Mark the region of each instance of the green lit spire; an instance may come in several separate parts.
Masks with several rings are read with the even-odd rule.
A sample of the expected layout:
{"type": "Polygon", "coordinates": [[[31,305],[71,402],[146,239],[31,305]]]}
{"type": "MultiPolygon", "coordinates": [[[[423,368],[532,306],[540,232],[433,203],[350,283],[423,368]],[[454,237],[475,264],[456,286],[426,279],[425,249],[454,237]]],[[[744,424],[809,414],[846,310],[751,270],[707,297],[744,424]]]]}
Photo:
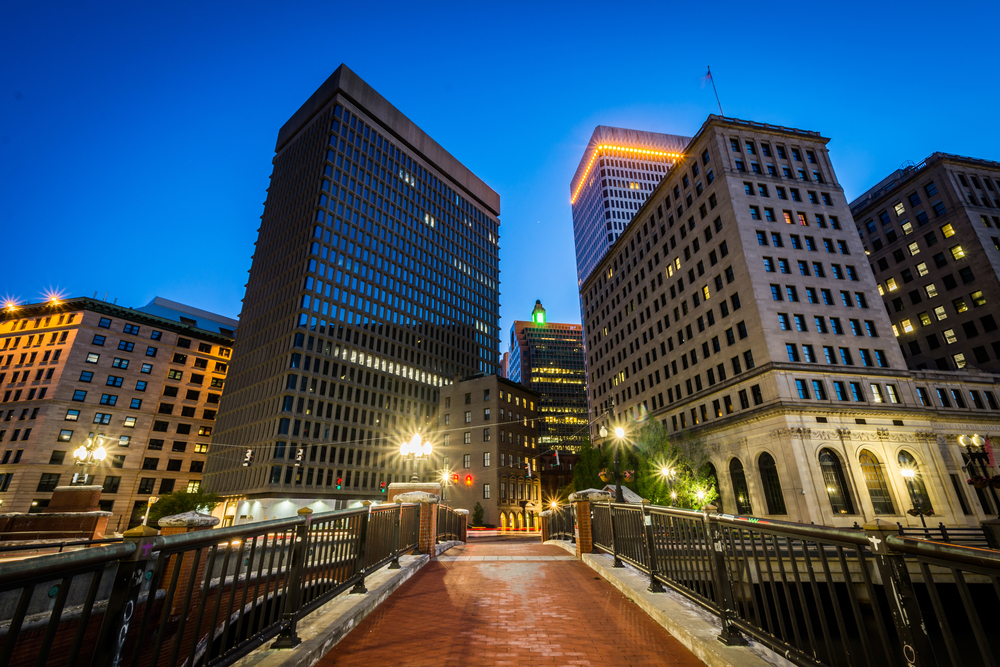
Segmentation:
{"type": "Polygon", "coordinates": [[[536,324],[544,325],[546,322],[546,312],[540,301],[541,300],[536,300],[535,306],[532,313],[532,322],[536,324]]]}

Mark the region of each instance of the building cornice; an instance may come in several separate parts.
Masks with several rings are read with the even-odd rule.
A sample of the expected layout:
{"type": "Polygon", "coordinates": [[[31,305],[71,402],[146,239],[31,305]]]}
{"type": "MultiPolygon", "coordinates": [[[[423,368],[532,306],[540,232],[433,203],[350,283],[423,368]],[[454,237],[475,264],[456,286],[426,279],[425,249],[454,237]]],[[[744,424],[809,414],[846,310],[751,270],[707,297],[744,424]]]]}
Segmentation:
{"type": "Polygon", "coordinates": [[[150,314],[86,297],[78,297],[59,301],[20,305],[13,309],[3,309],[0,313],[0,323],[31,317],[39,317],[85,310],[171,331],[228,347],[233,345],[233,338],[209,331],[150,314]]]}

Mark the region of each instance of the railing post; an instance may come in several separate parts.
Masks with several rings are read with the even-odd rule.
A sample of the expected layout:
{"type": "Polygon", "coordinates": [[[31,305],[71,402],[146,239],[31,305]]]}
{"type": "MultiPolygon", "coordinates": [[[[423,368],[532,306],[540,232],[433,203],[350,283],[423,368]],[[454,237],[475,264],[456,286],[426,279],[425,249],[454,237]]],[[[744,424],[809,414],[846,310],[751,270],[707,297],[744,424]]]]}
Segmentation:
{"type": "Polygon", "coordinates": [[[1000,549],[1000,519],[990,519],[980,522],[989,548],[994,549],[1000,549]]]}
{"type": "Polygon", "coordinates": [[[400,550],[401,530],[402,503],[398,503],[398,511],[396,515],[394,530],[395,548],[392,561],[388,568],[390,570],[397,570],[401,568],[399,561],[400,550]]]}
{"type": "Polygon", "coordinates": [[[731,618],[735,611],[735,606],[730,575],[725,558],[725,542],[722,531],[715,514],[717,507],[710,505],[704,508],[705,525],[707,542],[706,546],[712,553],[711,563],[713,571],[716,603],[719,609],[722,630],[717,640],[729,646],[738,645],[746,645],[747,641],[733,624],[731,618]]]}
{"type": "Polygon", "coordinates": [[[936,664],[933,651],[903,554],[891,550],[886,540],[889,536],[898,534],[891,523],[876,519],[864,527],[880,575],[887,594],[891,613],[901,644],[900,649],[908,667],[916,667],[936,664]]]}
{"type": "Polygon", "coordinates": [[[649,566],[650,576],[649,592],[660,593],[664,592],[664,588],[656,577],[657,571],[657,561],[654,536],[652,522],[652,518],[647,504],[642,502],[643,519],[647,551],[647,561],[649,566]]]}
{"type": "MultiPolygon", "coordinates": [[[[92,662],[95,667],[112,667],[120,664],[123,658],[122,654],[128,635],[132,620],[138,621],[137,612],[138,599],[144,584],[151,582],[152,578],[146,579],[144,572],[147,561],[152,559],[158,531],[148,526],[138,526],[124,533],[124,542],[135,542],[136,550],[126,560],[119,560],[101,627],[99,633],[92,662]]],[[[153,604],[155,599],[151,589],[145,601],[147,605],[153,604]]]]}
{"type": "Polygon", "coordinates": [[[282,615],[283,627],[277,639],[270,647],[276,649],[293,648],[301,643],[296,631],[299,604],[302,573],[307,551],[309,527],[313,511],[307,507],[299,509],[297,513],[304,521],[296,527],[289,567],[287,593],[282,602],[282,615]]]}
{"type": "Polygon", "coordinates": [[[614,516],[614,508],[610,499],[608,503],[611,538],[611,542],[613,559],[613,568],[623,568],[624,566],[618,555],[616,543],[616,533],[615,528],[616,524],[614,516]]]}
{"type": "Polygon", "coordinates": [[[366,594],[368,591],[365,585],[366,565],[366,557],[369,522],[371,509],[370,505],[366,508],[368,511],[361,515],[359,533],[359,544],[357,549],[355,574],[361,577],[349,593],[353,594],[366,594]]]}

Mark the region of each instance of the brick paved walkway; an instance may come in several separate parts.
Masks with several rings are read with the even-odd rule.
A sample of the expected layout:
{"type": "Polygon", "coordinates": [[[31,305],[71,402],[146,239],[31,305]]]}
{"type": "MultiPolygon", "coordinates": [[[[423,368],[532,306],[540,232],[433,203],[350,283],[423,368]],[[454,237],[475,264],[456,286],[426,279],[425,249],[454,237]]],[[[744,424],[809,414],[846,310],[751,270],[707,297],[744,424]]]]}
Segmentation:
{"type": "Polygon", "coordinates": [[[569,665],[646,665],[697,666],[704,664],[610,584],[598,578],[595,572],[560,548],[540,544],[537,536],[519,537],[472,538],[469,545],[450,549],[437,561],[432,561],[406,582],[318,663],[324,667],[377,667],[383,665],[421,666],[509,665],[518,666],[569,665]]]}

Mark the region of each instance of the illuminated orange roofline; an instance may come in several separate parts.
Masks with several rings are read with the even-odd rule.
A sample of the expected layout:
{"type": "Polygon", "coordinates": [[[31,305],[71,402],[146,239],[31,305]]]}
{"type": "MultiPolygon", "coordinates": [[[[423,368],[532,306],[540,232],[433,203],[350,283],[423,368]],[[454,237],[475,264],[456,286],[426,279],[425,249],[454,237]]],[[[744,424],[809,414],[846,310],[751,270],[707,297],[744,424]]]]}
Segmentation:
{"type": "Polygon", "coordinates": [[[585,171],[579,182],[576,190],[571,197],[571,204],[574,204],[579,193],[585,183],[593,164],[597,157],[599,152],[603,150],[617,150],[635,153],[642,155],[661,156],[674,158],[675,160],[683,157],[683,153],[678,153],[611,145],[598,145],[594,151],[585,171]]]}

